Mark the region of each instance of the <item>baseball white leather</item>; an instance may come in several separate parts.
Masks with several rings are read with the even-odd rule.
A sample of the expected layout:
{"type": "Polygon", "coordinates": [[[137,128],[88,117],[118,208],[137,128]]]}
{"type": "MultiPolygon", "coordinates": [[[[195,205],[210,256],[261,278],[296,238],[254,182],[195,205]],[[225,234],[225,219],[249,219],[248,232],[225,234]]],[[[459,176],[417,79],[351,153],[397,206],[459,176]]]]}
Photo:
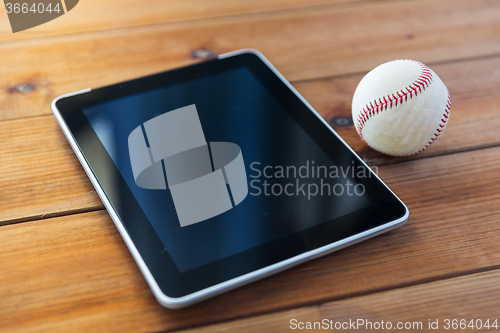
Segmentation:
{"type": "Polygon", "coordinates": [[[422,63],[411,60],[396,60],[381,65],[369,72],[360,82],[354,94],[352,104],[352,116],[357,132],[363,140],[374,149],[383,153],[394,156],[409,156],[421,152],[431,145],[440,135],[448,123],[451,104],[450,97],[448,90],[440,78],[432,70],[422,63]]]}

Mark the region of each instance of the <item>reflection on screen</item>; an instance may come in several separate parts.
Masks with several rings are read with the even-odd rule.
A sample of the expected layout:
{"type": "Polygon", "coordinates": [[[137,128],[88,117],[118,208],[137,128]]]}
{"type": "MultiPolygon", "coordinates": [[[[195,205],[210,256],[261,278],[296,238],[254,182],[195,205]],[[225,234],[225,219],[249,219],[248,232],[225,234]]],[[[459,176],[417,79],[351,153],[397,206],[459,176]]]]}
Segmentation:
{"type": "Polygon", "coordinates": [[[122,98],[85,108],[83,112],[129,187],[181,273],[187,271],[364,208],[370,205],[361,187],[350,180],[358,170],[338,167],[331,160],[245,66],[221,73],[122,98]],[[163,179],[163,185],[156,188],[137,186],[138,174],[134,175],[134,166],[130,156],[129,137],[135,129],[139,154],[150,159],[147,166],[157,164],[156,179],[163,179]],[[200,201],[213,202],[227,196],[226,211],[187,225],[181,221],[188,221],[179,214],[179,202],[184,203],[183,208],[190,215],[190,207],[211,205],[200,201]],[[240,156],[246,177],[246,185],[231,185],[245,180],[240,170],[236,177],[231,174],[236,172],[215,161],[224,159],[217,155],[217,147],[211,143],[230,143],[239,148],[231,157],[240,156]],[[200,126],[192,121],[173,121],[172,112],[195,104],[200,126]],[[199,181],[190,188],[179,191],[185,197],[178,199],[175,186],[186,182],[175,182],[170,174],[190,174],[188,181],[199,181]],[[193,133],[193,125],[199,138],[191,143],[189,156],[178,156],[186,133],[193,133]],[[166,118],[161,126],[152,130],[147,122],[161,116],[166,118]],[[166,136],[147,134],[168,132],[169,144],[162,140],[158,143],[147,139],[166,136]],[[237,188],[247,188],[247,195],[236,204],[237,188]],[[219,174],[201,184],[201,178],[215,173],[219,174]],[[166,156],[153,156],[153,151],[162,150],[166,156]]]}

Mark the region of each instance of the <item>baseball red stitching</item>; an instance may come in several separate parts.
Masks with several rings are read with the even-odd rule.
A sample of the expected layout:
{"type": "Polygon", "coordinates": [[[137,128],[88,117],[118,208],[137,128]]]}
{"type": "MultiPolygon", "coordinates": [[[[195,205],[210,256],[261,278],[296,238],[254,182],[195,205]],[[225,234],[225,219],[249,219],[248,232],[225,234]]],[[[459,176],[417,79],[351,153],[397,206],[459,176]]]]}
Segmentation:
{"type": "MultiPolygon", "coordinates": [[[[369,119],[374,115],[379,113],[379,112],[387,109],[407,101],[425,90],[433,81],[433,76],[431,71],[425,64],[412,60],[406,59],[416,63],[422,68],[422,72],[415,82],[404,88],[400,91],[371,102],[362,109],[358,116],[356,129],[362,140],[368,144],[365,140],[362,134],[363,128],[367,121],[369,119]]],[[[428,148],[440,135],[444,129],[448,121],[451,105],[451,100],[448,92],[448,100],[439,126],[429,142],[421,149],[417,152],[407,155],[393,155],[396,156],[411,156],[421,152],[428,148]]]]}

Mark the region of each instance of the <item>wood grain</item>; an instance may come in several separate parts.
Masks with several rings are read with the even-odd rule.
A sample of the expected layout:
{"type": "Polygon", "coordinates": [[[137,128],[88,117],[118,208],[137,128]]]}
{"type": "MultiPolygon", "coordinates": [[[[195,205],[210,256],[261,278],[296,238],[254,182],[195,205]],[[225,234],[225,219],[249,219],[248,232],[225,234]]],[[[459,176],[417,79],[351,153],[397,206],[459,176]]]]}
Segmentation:
{"type": "Polygon", "coordinates": [[[2,288],[0,288],[0,307],[9,311],[0,311],[0,331],[20,331],[24,332],[41,331],[66,332],[70,331],[105,332],[117,331],[120,326],[129,331],[144,331],[153,329],[146,318],[140,318],[134,313],[139,309],[147,313],[153,308],[152,314],[161,315],[160,309],[156,306],[146,285],[116,229],[105,212],[101,211],[87,214],[1,227],[0,232],[3,236],[0,254],[2,261],[2,288]]]}
{"type": "Polygon", "coordinates": [[[408,205],[411,213],[409,222],[402,228],[337,253],[313,261],[277,275],[183,310],[173,311],[161,308],[154,299],[105,212],[101,211],[0,227],[0,270],[4,287],[0,288],[0,308],[8,308],[9,312],[0,312],[1,330],[9,331],[39,329],[50,331],[156,331],[186,328],[320,303],[462,275],[472,272],[500,267],[499,233],[498,217],[500,213],[498,185],[500,181],[500,147],[406,162],[379,167],[380,175],[408,205]]]}
{"type": "Polygon", "coordinates": [[[146,3],[132,0],[87,0],[80,1],[75,9],[57,19],[31,29],[13,34],[8,19],[6,11],[0,11],[0,42],[28,39],[93,31],[116,29],[149,25],[155,25],[175,22],[207,19],[216,17],[250,15],[269,11],[301,9],[305,7],[349,3],[368,0],[279,0],[275,1],[257,0],[251,1],[219,0],[212,1],[194,0],[177,1],[173,0],[151,0],[146,3]]]}
{"type": "Polygon", "coordinates": [[[90,87],[97,87],[189,64],[200,60],[193,58],[193,51],[204,48],[216,54],[243,48],[255,48],[263,52],[289,80],[293,81],[345,74],[366,72],[383,62],[399,58],[411,58],[428,63],[496,54],[500,54],[500,2],[491,0],[468,1],[464,0],[415,0],[410,1],[362,2],[350,5],[306,8],[299,12],[280,11],[245,17],[222,17],[205,21],[140,27],[37,39],[0,44],[0,91],[0,119],[4,120],[50,113],[50,102],[58,95],[90,87]]]}
{"type": "MultiPolygon", "coordinates": [[[[500,278],[500,269],[494,271],[456,278],[359,297],[308,307],[245,319],[238,320],[190,330],[183,330],[184,333],[233,332],[288,332],[299,322],[303,322],[305,326],[309,322],[323,322],[326,318],[326,329],[331,325],[343,325],[347,328],[351,321],[363,320],[358,329],[364,332],[376,332],[382,329],[374,329],[384,321],[383,327],[387,328],[390,324],[394,331],[403,331],[397,329],[397,325],[408,325],[406,331],[425,331],[429,332],[429,320],[441,331],[446,331],[445,327],[453,323],[445,320],[458,319],[458,326],[464,318],[465,329],[459,327],[454,331],[481,332],[490,332],[497,329],[491,327],[488,329],[482,326],[489,318],[489,325],[500,325],[498,310],[500,306],[500,289],[498,285],[500,278]],[[471,324],[473,319],[474,329],[466,326],[471,324]],[[482,324],[478,330],[478,318],[482,324]]],[[[342,331],[341,328],[333,331],[342,331]]]]}
{"type": "MultiPolygon", "coordinates": [[[[73,212],[102,209],[101,203],[52,115],[11,121],[0,122],[0,155],[2,159],[0,166],[0,225],[73,212]]],[[[470,61],[464,61],[432,66],[448,86],[452,96],[452,107],[450,123],[441,138],[427,151],[414,158],[420,158],[499,145],[500,117],[499,107],[500,103],[500,70],[500,57],[470,61]]],[[[296,87],[320,114],[332,124],[332,119],[341,116],[350,118],[350,105],[353,92],[363,74],[296,83],[296,87]]],[[[340,135],[370,164],[385,164],[405,160],[387,157],[370,149],[360,139],[352,126],[342,127],[333,125],[340,135]]]]}
{"type": "Polygon", "coordinates": [[[359,317],[375,321],[423,321],[458,317],[483,318],[498,316],[500,267],[498,184],[500,180],[499,113],[500,63],[500,2],[493,0],[412,0],[408,1],[358,0],[301,0],[251,1],[153,0],[146,3],[128,0],[85,0],[63,17],[25,32],[11,34],[3,9],[0,14],[0,332],[144,332],[189,329],[211,324],[200,331],[288,331],[291,316],[304,321],[327,318],[341,321],[359,317]],[[221,53],[248,46],[262,51],[332,125],[336,116],[350,117],[350,98],[362,75],[380,63],[398,58],[412,58],[429,64],[450,88],[453,103],[450,124],[442,137],[425,153],[407,161],[385,157],[363,146],[352,127],[333,126],[370,164],[379,164],[379,174],[410,207],[410,220],[403,228],[183,310],[166,310],[157,303],[50,112],[50,102],[60,94],[88,87],[96,87],[208,59],[221,53]]]}
{"type": "Polygon", "coordinates": [[[100,200],[55,120],[53,116],[45,116],[0,123],[0,149],[1,153],[0,174],[0,220],[0,224],[20,222],[26,220],[54,216],[70,211],[74,212],[104,208],[100,200]]]}

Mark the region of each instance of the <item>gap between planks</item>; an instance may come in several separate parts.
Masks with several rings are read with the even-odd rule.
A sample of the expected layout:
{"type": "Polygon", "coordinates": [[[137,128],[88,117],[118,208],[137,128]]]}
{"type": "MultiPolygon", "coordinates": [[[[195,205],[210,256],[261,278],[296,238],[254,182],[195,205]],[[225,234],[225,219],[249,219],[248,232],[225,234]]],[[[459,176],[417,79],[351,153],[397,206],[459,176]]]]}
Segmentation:
{"type": "MultiPolygon", "coordinates": [[[[29,222],[67,216],[82,214],[97,211],[106,211],[105,207],[102,204],[97,206],[87,207],[44,214],[24,217],[13,219],[0,221],[0,226],[29,222]]],[[[477,146],[473,148],[467,147],[451,151],[445,151],[438,155],[422,155],[421,157],[401,158],[389,160],[384,164],[381,164],[377,166],[391,165],[425,159],[438,158],[445,156],[464,153],[500,147],[500,141],[499,143],[477,146]]]]}
{"type": "MultiPolygon", "coordinates": [[[[131,24],[128,22],[122,26],[116,24],[116,22],[109,22],[102,27],[96,28],[87,28],[93,24],[86,17],[82,25],[82,18],[78,16],[76,20],[81,26],[77,27],[73,27],[75,20],[69,22],[69,27],[63,20],[70,20],[69,15],[63,16],[56,21],[47,22],[41,27],[35,27],[27,31],[23,31],[14,35],[9,32],[0,32],[0,37],[5,37],[5,33],[9,36],[0,42],[0,48],[5,45],[17,45],[45,42],[61,38],[84,37],[106,33],[120,33],[127,32],[148,31],[157,29],[182,28],[231,22],[237,20],[250,20],[258,18],[274,18],[324,10],[330,10],[333,8],[339,8],[362,5],[365,3],[378,3],[397,2],[402,0],[326,0],[323,1],[318,0],[314,1],[304,1],[305,5],[298,5],[288,7],[276,8],[270,7],[266,10],[255,10],[251,8],[238,10],[230,11],[222,15],[215,11],[211,14],[202,14],[190,16],[186,15],[182,18],[169,20],[165,21],[165,16],[139,24],[131,24]],[[62,30],[65,32],[44,32],[49,25],[49,31],[62,30]]],[[[72,10],[71,15],[79,14],[77,10],[72,10]]],[[[3,19],[5,23],[8,19],[4,13],[3,19]]],[[[80,9],[82,6],[82,2],[76,8],[80,9]]],[[[99,8],[100,11],[110,8],[99,8]]],[[[405,0],[408,1],[423,1],[421,0],[405,0]]],[[[95,5],[103,6],[102,2],[95,5]]],[[[88,14],[87,12],[80,15],[88,14]]]]}
{"type": "MultiPolygon", "coordinates": [[[[33,118],[13,120],[1,122],[0,142],[2,143],[0,151],[4,163],[0,165],[0,182],[3,186],[4,197],[0,211],[3,224],[36,219],[45,214],[71,214],[86,209],[103,209],[102,205],[55,120],[51,114],[33,118]],[[31,202],[30,206],[26,208],[26,202],[31,202]]],[[[500,124],[500,118],[497,111],[500,104],[500,96],[496,93],[500,86],[500,73],[492,75],[491,68],[500,68],[500,58],[493,58],[440,65],[433,67],[447,83],[452,95],[452,112],[450,122],[442,137],[425,152],[416,156],[412,160],[426,159],[432,156],[443,156],[497,146],[500,142],[497,135],[500,124]],[[461,79],[465,75],[468,80],[461,79]]],[[[361,75],[305,82],[294,85],[319,113],[328,121],[337,116],[350,116],[350,103],[352,93],[361,75]]],[[[403,162],[404,159],[386,157],[366,147],[359,138],[353,127],[334,127],[343,139],[370,165],[384,165],[403,162]]]]}
{"type": "Polygon", "coordinates": [[[348,299],[336,300],[326,303],[309,305],[253,316],[214,323],[207,326],[193,327],[174,331],[180,333],[202,333],[226,331],[251,332],[260,332],[272,328],[272,332],[288,331],[291,318],[299,318],[298,321],[306,322],[320,321],[325,318],[330,320],[343,322],[359,318],[374,322],[386,321],[394,323],[402,321],[419,321],[423,323],[423,331],[427,329],[428,319],[434,321],[439,318],[441,331],[445,319],[462,319],[467,318],[467,324],[472,320],[481,319],[484,323],[488,318],[491,324],[495,319],[500,326],[497,310],[498,306],[498,293],[497,282],[500,277],[500,269],[493,269],[430,282],[361,295],[354,296],[348,299]],[[469,307],[469,312],[462,310],[458,313],[452,314],[457,302],[465,302],[459,295],[463,293],[473,308],[469,307]],[[429,301],[435,306],[429,308],[429,301]],[[436,307],[437,302],[444,303],[436,307]],[[401,301],[406,304],[401,307],[401,301]],[[482,297],[478,302],[477,297],[482,297]]]}
{"type": "Polygon", "coordinates": [[[422,5],[414,9],[413,2],[380,2],[339,10],[307,12],[300,16],[248,20],[179,29],[158,29],[148,32],[121,33],[105,34],[90,38],[74,37],[49,43],[17,46],[5,46],[0,56],[1,62],[9,65],[2,67],[0,78],[0,115],[2,119],[45,114],[50,113],[50,102],[59,95],[89,87],[98,87],[194,63],[193,52],[200,49],[207,49],[211,55],[248,47],[253,47],[263,52],[290,81],[366,71],[385,61],[408,57],[427,63],[495,54],[500,52],[494,31],[500,29],[497,13],[498,3],[485,0],[474,2],[445,0],[441,1],[420,0],[422,5]],[[427,22],[404,16],[410,11],[417,17],[425,15],[427,22]],[[24,86],[30,87],[29,91],[23,90],[24,86]],[[382,15],[384,20],[377,19],[382,15]]]}
{"type": "Polygon", "coordinates": [[[323,257],[187,309],[173,312],[160,307],[150,293],[131,257],[106,213],[101,211],[19,225],[6,226],[0,230],[3,247],[2,262],[11,268],[4,273],[5,281],[15,293],[6,293],[0,300],[8,304],[25,304],[14,313],[22,318],[26,312],[31,323],[42,321],[64,328],[58,320],[70,325],[77,323],[98,327],[102,324],[115,325],[137,325],[147,322],[149,331],[176,329],[268,313],[277,309],[294,308],[296,304],[314,304],[380,290],[491,269],[500,266],[497,235],[500,230],[497,222],[499,194],[497,188],[499,173],[500,148],[493,148],[488,151],[482,150],[430,159],[408,162],[402,167],[390,165],[380,169],[381,176],[411,208],[410,220],[406,226],[351,247],[348,251],[342,251],[323,257]],[[22,272],[42,270],[50,273],[39,276],[24,276],[22,272]],[[32,302],[22,302],[23,297],[32,297],[32,302]],[[123,316],[131,320],[119,322],[123,316]],[[23,239],[31,240],[23,246],[23,239]],[[86,290],[95,290],[88,296],[86,290]],[[485,175],[491,175],[492,179],[486,179],[485,175]],[[39,312],[47,308],[47,313],[39,312]]]}

